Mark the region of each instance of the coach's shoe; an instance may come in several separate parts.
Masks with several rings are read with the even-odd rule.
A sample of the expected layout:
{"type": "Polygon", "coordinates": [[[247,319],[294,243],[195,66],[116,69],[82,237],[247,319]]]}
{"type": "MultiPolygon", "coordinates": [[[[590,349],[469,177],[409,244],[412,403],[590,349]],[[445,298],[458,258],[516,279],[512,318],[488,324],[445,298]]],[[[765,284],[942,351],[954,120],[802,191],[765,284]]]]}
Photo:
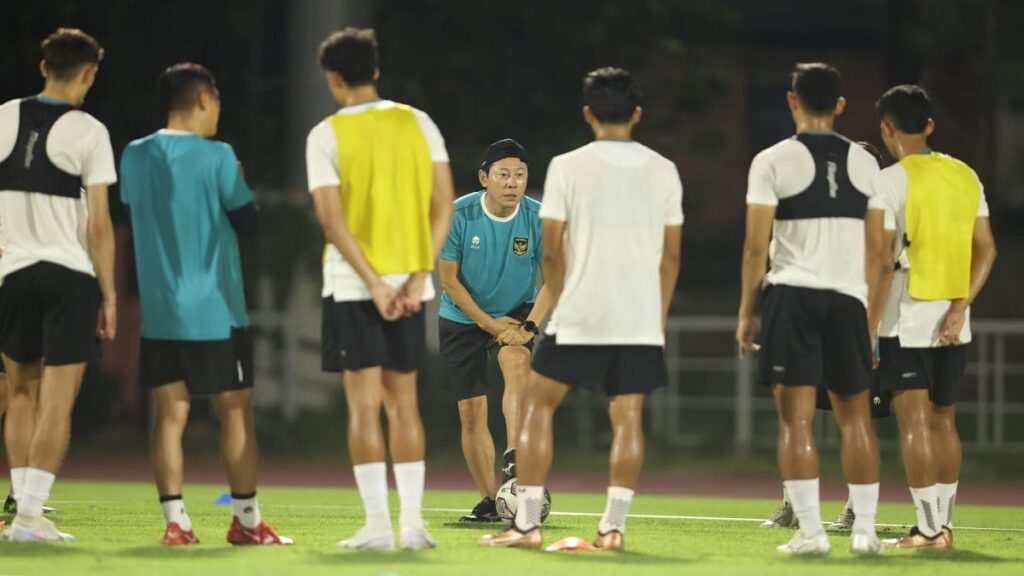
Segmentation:
{"type": "Polygon", "coordinates": [[[793,537],[788,543],[777,547],[777,551],[783,554],[794,555],[828,555],[831,551],[831,546],[827,535],[823,532],[815,536],[807,537],[801,529],[793,537]]]}
{"type": "Polygon", "coordinates": [[[830,524],[827,529],[830,531],[848,531],[852,530],[855,518],[855,513],[851,507],[844,507],[844,508],[837,518],[836,521],[830,524]]]}
{"type": "Polygon", "coordinates": [[[882,545],[875,532],[863,532],[855,531],[851,536],[851,552],[856,555],[873,555],[880,554],[882,550],[882,545]]]}
{"type": "Polygon", "coordinates": [[[784,501],[771,516],[768,520],[764,521],[761,525],[762,528],[780,527],[783,528],[799,528],[799,521],[795,514],[789,501],[784,501]]]}
{"type": "Polygon", "coordinates": [[[226,538],[228,543],[235,545],[290,545],[294,543],[293,539],[278,535],[274,529],[267,522],[262,522],[254,528],[248,528],[242,525],[238,517],[235,516],[226,538]]]}
{"type": "Polygon", "coordinates": [[[70,534],[59,532],[53,522],[43,517],[33,518],[16,517],[10,526],[4,531],[4,538],[13,542],[54,541],[61,542],[72,542],[76,539],[70,534]]]}
{"type": "Polygon", "coordinates": [[[510,480],[516,477],[516,449],[508,450],[503,456],[502,477],[502,484],[506,483],[510,480]]]}
{"type": "Polygon", "coordinates": [[[185,530],[176,522],[167,524],[161,543],[165,545],[173,546],[199,544],[200,542],[193,530],[185,530]]]}
{"type": "Polygon", "coordinates": [[[599,531],[597,536],[593,543],[593,546],[601,550],[612,551],[620,551],[624,549],[624,535],[619,530],[612,530],[606,533],[602,533],[599,531]]]}
{"type": "Polygon", "coordinates": [[[482,536],[478,540],[479,546],[497,547],[506,547],[532,549],[538,549],[542,547],[543,543],[542,533],[540,527],[536,527],[524,533],[513,526],[501,532],[495,534],[482,536]]]}
{"type": "Polygon", "coordinates": [[[459,520],[462,522],[500,522],[501,519],[497,512],[495,499],[489,497],[484,497],[472,510],[469,514],[462,516],[459,520]]]}
{"type": "Polygon", "coordinates": [[[339,541],[336,545],[339,548],[369,550],[386,550],[390,551],[395,549],[395,538],[393,533],[390,529],[386,532],[372,533],[363,528],[351,538],[339,541]]]}
{"type": "Polygon", "coordinates": [[[945,527],[939,533],[932,537],[928,537],[922,534],[917,526],[913,526],[907,535],[899,538],[889,539],[883,540],[882,543],[885,548],[896,548],[909,549],[916,548],[939,549],[949,549],[953,547],[952,536],[952,531],[945,527]]]}
{"type": "Polygon", "coordinates": [[[427,549],[435,549],[437,545],[424,527],[408,527],[401,530],[399,537],[399,543],[402,550],[406,550],[415,551],[427,549]]]}
{"type": "MultiPolygon", "coordinates": [[[[16,515],[17,511],[17,503],[13,495],[9,493],[3,505],[3,512],[12,515],[16,515]]],[[[55,508],[43,505],[42,510],[44,515],[58,512],[55,508]]]]}

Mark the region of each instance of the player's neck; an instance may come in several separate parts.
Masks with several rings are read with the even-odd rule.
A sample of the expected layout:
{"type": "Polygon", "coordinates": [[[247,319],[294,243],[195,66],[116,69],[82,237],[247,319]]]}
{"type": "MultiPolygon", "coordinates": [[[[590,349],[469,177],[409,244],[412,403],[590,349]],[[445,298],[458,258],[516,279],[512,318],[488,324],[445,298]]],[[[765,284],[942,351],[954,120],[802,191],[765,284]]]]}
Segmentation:
{"type": "Polygon", "coordinates": [[[835,117],[831,115],[816,116],[801,114],[795,118],[796,130],[796,134],[807,133],[826,133],[834,131],[834,123],[835,117]]]}
{"type": "Polygon", "coordinates": [[[920,154],[926,154],[932,152],[925,137],[917,135],[908,135],[896,139],[895,154],[897,160],[901,160],[905,157],[920,154]]]}
{"type": "Polygon", "coordinates": [[[632,141],[632,124],[609,124],[593,123],[592,128],[595,140],[632,141]]]}
{"type": "Polygon", "coordinates": [[[47,82],[38,96],[53,100],[58,100],[66,103],[72,106],[79,107],[81,99],[74,89],[65,84],[56,82],[47,82]]]}
{"type": "Polygon", "coordinates": [[[493,216],[499,218],[506,218],[512,215],[515,211],[516,207],[507,208],[499,204],[485,191],[483,198],[484,205],[488,212],[493,216]]]}
{"type": "Polygon", "coordinates": [[[375,85],[366,85],[349,89],[344,96],[343,107],[355,106],[369,102],[375,101],[381,99],[375,85]]]}
{"type": "Polygon", "coordinates": [[[173,114],[168,117],[165,129],[187,132],[203,137],[203,128],[195,115],[189,114],[173,114]]]}

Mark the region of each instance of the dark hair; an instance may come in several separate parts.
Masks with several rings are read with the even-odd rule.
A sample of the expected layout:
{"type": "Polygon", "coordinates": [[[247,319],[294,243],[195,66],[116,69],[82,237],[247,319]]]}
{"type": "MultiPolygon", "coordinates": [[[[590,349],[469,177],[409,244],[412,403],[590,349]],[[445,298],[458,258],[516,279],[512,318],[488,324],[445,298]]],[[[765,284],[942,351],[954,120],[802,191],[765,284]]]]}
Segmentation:
{"type": "Polygon", "coordinates": [[[875,145],[868,141],[857,141],[856,144],[858,145],[874,157],[880,166],[883,163],[884,159],[882,154],[878,148],[875,145]]]}
{"type": "Polygon", "coordinates": [[[362,29],[348,27],[329,36],[320,44],[318,56],[320,66],[325,70],[335,72],[341,76],[345,83],[352,87],[370,84],[374,82],[374,73],[379,64],[378,43],[373,29],[362,29]]]}
{"type": "Polygon", "coordinates": [[[880,117],[889,118],[900,131],[909,134],[918,134],[924,132],[927,127],[928,121],[932,116],[932,105],[931,100],[924,88],[917,85],[903,84],[891,88],[882,95],[876,104],[876,110],[880,117]]]}
{"type": "Polygon", "coordinates": [[[842,87],[842,80],[839,71],[829,64],[817,62],[819,63],[798,63],[791,75],[792,79],[792,89],[796,94],[804,108],[814,114],[824,115],[832,113],[841,95],[842,87]]]}
{"type": "Polygon", "coordinates": [[[80,65],[100,63],[104,56],[104,50],[95,38],[78,29],[66,28],[59,28],[43,40],[41,44],[44,65],[48,74],[58,81],[65,81],[70,79],[78,72],[80,65]]]}
{"type": "Polygon", "coordinates": [[[199,91],[204,88],[217,96],[216,82],[212,73],[201,65],[193,63],[180,63],[169,67],[160,76],[158,82],[159,99],[164,109],[169,113],[187,111],[196,105],[199,91]]]}
{"type": "Polygon", "coordinates": [[[643,91],[638,80],[627,70],[615,67],[603,67],[588,73],[583,80],[583,100],[598,120],[604,123],[620,124],[629,121],[635,110],[640,104],[643,95],[643,91]]]}
{"type": "Polygon", "coordinates": [[[489,168],[496,162],[508,158],[516,158],[528,165],[528,161],[526,151],[522,145],[513,139],[507,138],[495,142],[490,145],[485,152],[484,159],[479,169],[489,173],[489,168]]]}

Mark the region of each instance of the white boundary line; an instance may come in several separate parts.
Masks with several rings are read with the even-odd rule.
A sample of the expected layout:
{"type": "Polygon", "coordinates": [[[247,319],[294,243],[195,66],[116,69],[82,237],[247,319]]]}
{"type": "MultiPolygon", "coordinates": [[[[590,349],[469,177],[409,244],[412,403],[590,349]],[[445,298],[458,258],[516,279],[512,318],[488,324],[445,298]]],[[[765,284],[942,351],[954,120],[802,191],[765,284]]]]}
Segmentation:
{"type": "MultiPolygon", "coordinates": [[[[764,518],[752,518],[730,517],[675,515],[651,514],[629,514],[627,518],[636,519],[721,522],[756,523],[764,522],[764,518]]],[[[291,504],[261,503],[262,508],[289,508],[323,510],[341,510],[362,509],[362,506],[348,505],[310,504],[291,504]]],[[[954,530],[1019,533],[1024,533],[1024,528],[973,527],[963,526],[954,526],[954,530]]],[[[567,512],[551,511],[551,516],[600,518],[603,514],[587,512],[567,512]]],[[[112,504],[116,501],[98,500],[52,500],[53,504],[112,504]]],[[[465,509],[441,508],[423,508],[424,512],[462,514],[465,509]]],[[[878,527],[889,528],[910,528],[908,524],[877,524],[878,527]]]]}

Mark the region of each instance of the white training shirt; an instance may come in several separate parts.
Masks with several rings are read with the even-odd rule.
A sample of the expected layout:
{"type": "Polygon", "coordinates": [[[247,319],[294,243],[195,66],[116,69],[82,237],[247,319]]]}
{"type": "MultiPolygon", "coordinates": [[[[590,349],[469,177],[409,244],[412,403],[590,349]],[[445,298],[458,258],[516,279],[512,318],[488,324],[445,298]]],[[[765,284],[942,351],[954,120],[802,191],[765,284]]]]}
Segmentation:
{"type": "Polygon", "coordinates": [[[842,202],[859,203],[856,193],[867,197],[867,208],[881,208],[872,188],[873,179],[879,171],[876,159],[861,147],[834,133],[806,133],[782,141],[760,152],[751,162],[746,200],[747,204],[779,207],[776,213],[770,249],[770,268],[765,280],[767,284],[831,290],[854,297],[867,305],[867,286],[865,274],[865,232],[863,215],[856,217],[853,210],[845,211],[829,204],[842,202]],[[842,157],[830,160],[823,157],[815,159],[810,148],[800,138],[806,139],[816,148],[830,138],[836,149],[842,150],[841,142],[848,143],[848,152],[842,157]],[[795,210],[796,216],[783,219],[781,201],[805,202],[812,199],[797,197],[805,193],[822,195],[818,202],[806,204],[795,210]],[[852,185],[853,195],[840,194],[839,186],[852,185]],[[817,174],[817,164],[829,167],[830,174],[817,174]]]}
{"type": "MultiPolygon", "coordinates": [[[[904,235],[906,230],[905,213],[908,189],[907,173],[901,164],[897,163],[881,171],[877,178],[875,186],[886,212],[885,229],[895,231],[894,256],[901,266],[895,272],[890,292],[882,318],[879,337],[898,337],[903,348],[931,348],[944,346],[939,337],[939,330],[951,303],[950,299],[929,301],[913,299],[907,289],[907,270],[910,264],[904,253],[904,235]]],[[[969,308],[960,335],[960,340],[965,343],[972,341],[969,308]]],[[[989,217],[989,210],[983,187],[979,181],[981,191],[977,217],[989,217]]]]}
{"type": "Polygon", "coordinates": [[[557,344],[584,345],[663,345],[660,268],[666,227],[683,225],[682,186],[675,164],[638,142],[600,140],[554,158],[548,167],[540,218],[566,221],[565,244],[566,269],[563,289],[545,333],[555,336],[557,344]]]}
{"type": "MultiPolygon", "coordinates": [[[[338,164],[337,139],[334,127],[325,119],[315,126],[307,136],[306,157],[308,188],[310,192],[325,186],[339,187],[341,183],[338,164]]],[[[323,266],[323,284],[322,297],[332,296],[335,302],[371,300],[373,296],[353,267],[343,257],[333,244],[329,244],[323,266]]],[[[444,140],[437,126],[426,113],[414,108],[413,112],[427,143],[433,163],[448,163],[449,159],[444,140]]],[[[340,115],[360,113],[372,108],[377,109],[392,107],[397,104],[390,100],[378,100],[344,108],[335,113],[340,115]]],[[[409,274],[392,274],[381,276],[385,282],[395,288],[401,288],[410,276],[409,274]]],[[[432,300],[436,295],[432,278],[428,277],[422,301],[432,300]]]]}
{"type": "MultiPolygon", "coordinates": [[[[0,263],[0,281],[9,274],[42,261],[58,264],[72,270],[95,276],[88,250],[86,230],[89,214],[84,190],[77,199],[18,190],[0,190],[0,246],[4,251],[0,263]]],[[[53,124],[45,145],[45,152],[53,165],[71,175],[80,175],[82,187],[116,183],[115,163],[108,132],[105,126],[89,114],[79,110],[73,110],[64,114],[53,124]]],[[[20,120],[20,99],[9,101],[0,106],[0,162],[12,155],[17,139],[20,120]]]]}

